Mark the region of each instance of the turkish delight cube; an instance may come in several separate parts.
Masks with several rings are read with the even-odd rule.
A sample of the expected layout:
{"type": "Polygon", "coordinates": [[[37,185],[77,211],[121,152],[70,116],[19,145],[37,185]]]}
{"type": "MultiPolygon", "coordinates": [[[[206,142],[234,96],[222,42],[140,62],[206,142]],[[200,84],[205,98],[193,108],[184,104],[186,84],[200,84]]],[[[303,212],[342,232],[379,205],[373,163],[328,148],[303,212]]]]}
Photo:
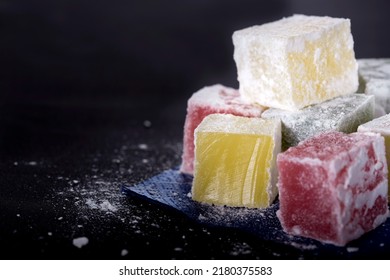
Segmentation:
{"type": "Polygon", "coordinates": [[[358,69],[359,77],[359,92],[363,92],[367,94],[375,96],[375,117],[379,117],[384,115],[390,113],[390,58],[371,58],[369,59],[357,59],[358,63],[359,71],[358,69]]]}
{"type": "MultiPolygon", "coordinates": [[[[359,132],[372,132],[381,134],[384,138],[385,140],[386,158],[388,165],[388,169],[390,166],[389,167],[390,159],[390,114],[387,114],[387,115],[380,117],[359,126],[358,129],[359,132]]],[[[390,170],[388,170],[388,174],[390,174],[390,170]]],[[[389,198],[390,200],[390,195],[389,198]]]]}
{"type": "Polygon", "coordinates": [[[277,194],[276,183],[277,179],[276,156],[280,151],[281,141],[281,127],[280,120],[265,120],[258,118],[251,118],[235,116],[228,114],[211,114],[204,119],[195,131],[195,166],[192,190],[192,197],[195,201],[217,205],[225,205],[235,207],[264,208],[269,206],[274,200],[277,194]]]}
{"type": "Polygon", "coordinates": [[[322,103],[307,107],[295,112],[272,108],[263,112],[262,117],[267,119],[274,118],[280,118],[282,122],[282,146],[283,150],[296,145],[300,142],[308,138],[327,131],[334,130],[347,133],[356,132],[358,126],[373,119],[374,115],[374,97],[362,94],[349,94],[326,101],[322,103]]]}
{"type": "Polygon", "coordinates": [[[233,35],[234,55],[238,73],[239,89],[244,98],[264,106],[294,111],[310,105],[319,103],[335,97],[356,92],[358,85],[358,69],[353,47],[353,41],[349,19],[299,15],[295,15],[277,21],[236,31],[233,35]]]}
{"type": "Polygon", "coordinates": [[[308,237],[324,242],[342,246],[348,242],[375,228],[385,221],[388,217],[387,196],[387,164],[384,152],[384,139],[379,134],[369,133],[360,133],[344,134],[340,132],[328,132],[313,137],[278,155],[277,164],[279,171],[279,179],[278,183],[280,207],[277,214],[283,228],[289,234],[308,237]]]}
{"type": "Polygon", "coordinates": [[[188,101],[186,118],[184,128],[182,163],[180,169],[181,172],[189,174],[193,174],[194,150],[194,130],[207,115],[214,113],[223,113],[249,117],[259,117],[264,109],[264,107],[248,103],[247,101],[242,100],[240,94],[237,90],[217,84],[212,86],[205,87],[194,93],[188,101]]]}
{"type": "Polygon", "coordinates": [[[358,71],[360,82],[362,85],[364,91],[364,84],[372,79],[386,80],[390,80],[390,58],[365,58],[363,59],[359,59],[357,60],[358,66],[358,71]]]}

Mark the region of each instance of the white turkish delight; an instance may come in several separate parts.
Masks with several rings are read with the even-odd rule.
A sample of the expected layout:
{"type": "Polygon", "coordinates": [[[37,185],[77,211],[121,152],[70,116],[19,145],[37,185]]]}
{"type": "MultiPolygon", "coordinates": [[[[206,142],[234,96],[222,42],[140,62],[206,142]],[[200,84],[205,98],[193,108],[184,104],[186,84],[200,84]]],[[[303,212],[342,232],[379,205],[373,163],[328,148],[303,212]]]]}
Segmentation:
{"type": "Polygon", "coordinates": [[[283,150],[296,145],[300,142],[308,138],[316,135],[320,133],[332,130],[348,133],[355,132],[358,126],[373,119],[374,115],[374,97],[369,95],[359,94],[348,94],[322,103],[307,107],[295,112],[272,108],[267,110],[262,114],[262,118],[268,119],[273,118],[279,118],[282,122],[282,146],[283,150]]]}

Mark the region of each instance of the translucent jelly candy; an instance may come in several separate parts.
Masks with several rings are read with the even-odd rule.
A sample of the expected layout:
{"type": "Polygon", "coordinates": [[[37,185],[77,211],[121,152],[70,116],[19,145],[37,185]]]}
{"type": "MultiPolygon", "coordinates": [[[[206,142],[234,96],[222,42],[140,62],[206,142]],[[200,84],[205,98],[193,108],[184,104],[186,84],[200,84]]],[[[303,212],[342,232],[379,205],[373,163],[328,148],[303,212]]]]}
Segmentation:
{"type": "Polygon", "coordinates": [[[212,114],[205,118],[195,131],[195,163],[194,178],[192,190],[192,198],[197,201],[217,205],[238,206],[256,208],[264,208],[270,205],[277,195],[276,182],[277,178],[276,157],[281,147],[281,125],[279,120],[265,120],[258,118],[250,118],[219,114],[212,114]]]}
{"type": "Polygon", "coordinates": [[[353,133],[348,135],[338,132],[328,132],[313,137],[277,156],[277,164],[279,171],[279,179],[278,183],[280,207],[277,214],[284,230],[290,234],[308,237],[324,242],[342,246],[348,242],[375,228],[385,221],[388,216],[387,197],[388,193],[387,166],[384,150],[384,139],[379,134],[369,133],[353,133]]]}

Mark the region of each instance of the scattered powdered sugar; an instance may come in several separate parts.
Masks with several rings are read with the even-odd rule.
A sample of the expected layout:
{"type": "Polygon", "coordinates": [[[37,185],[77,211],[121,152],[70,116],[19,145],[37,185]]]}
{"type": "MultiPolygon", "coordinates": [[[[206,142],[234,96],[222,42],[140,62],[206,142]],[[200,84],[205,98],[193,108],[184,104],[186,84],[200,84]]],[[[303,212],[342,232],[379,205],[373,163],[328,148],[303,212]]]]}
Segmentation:
{"type": "Polygon", "coordinates": [[[248,255],[252,253],[252,249],[247,243],[243,242],[244,243],[237,243],[233,244],[233,247],[229,254],[232,256],[237,256],[248,255]]]}
{"type": "Polygon", "coordinates": [[[208,223],[212,223],[219,224],[222,216],[223,218],[223,223],[228,225],[237,223],[237,221],[243,222],[252,220],[255,216],[259,215],[263,218],[268,218],[270,221],[275,219],[274,215],[267,209],[253,209],[242,207],[231,207],[212,205],[214,206],[208,206],[204,204],[204,208],[197,218],[201,221],[207,221],[208,223]]]}
{"type": "Polygon", "coordinates": [[[104,201],[99,204],[101,205],[99,205],[101,210],[105,211],[116,212],[118,210],[117,207],[113,206],[108,200],[104,200],[104,201]]]}
{"type": "Polygon", "coordinates": [[[89,197],[86,201],[86,204],[92,209],[98,209],[99,207],[95,201],[94,201],[90,198],[89,197]]]}
{"type": "Polygon", "coordinates": [[[119,209],[117,207],[111,204],[108,200],[104,200],[99,203],[92,199],[93,198],[88,198],[86,201],[86,205],[91,209],[96,209],[101,211],[110,212],[115,212],[119,209]]]}
{"type": "Polygon", "coordinates": [[[89,243],[89,241],[87,237],[80,237],[73,239],[73,245],[78,248],[80,249],[81,248],[85,246],[89,243]]]}
{"type": "Polygon", "coordinates": [[[359,250],[359,248],[355,247],[347,247],[346,249],[348,253],[352,253],[360,251],[359,250]]]}
{"type": "Polygon", "coordinates": [[[18,161],[13,162],[14,167],[15,166],[20,166],[18,165],[25,166],[36,166],[42,163],[39,162],[34,160],[30,160],[32,161],[24,161],[16,162],[18,161]]]}
{"type": "Polygon", "coordinates": [[[317,246],[312,244],[303,244],[296,242],[289,242],[288,244],[300,250],[316,250],[317,248],[317,246]]]}
{"type": "MultiPolygon", "coordinates": [[[[121,193],[121,187],[125,185],[132,185],[151,177],[156,174],[155,165],[156,160],[164,163],[161,168],[168,169],[177,165],[181,155],[181,143],[164,143],[159,147],[167,150],[166,156],[157,159],[155,147],[149,143],[131,144],[125,143],[112,150],[96,152],[88,155],[83,162],[84,168],[79,173],[75,170],[68,174],[60,171],[54,174],[55,168],[52,168],[53,172],[51,179],[56,186],[56,192],[51,194],[55,201],[62,201],[62,205],[54,205],[58,211],[56,220],[71,230],[73,236],[83,236],[87,234],[95,236],[109,235],[105,229],[100,226],[103,224],[113,224],[127,229],[129,233],[139,235],[150,234],[160,227],[159,220],[164,219],[166,215],[150,217],[149,212],[130,204],[127,197],[121,193]],[[69,174],[78,174],[77,178],[69,174]]],[[[81,237],[73,239],[73,245],[79,248],[86,245],[89,241],[86,237],[81,237]]],[[[129,250],[124,249],[120,252],[123,257],[129,254],[129,250]]],[[[50,234],[46,232],[45,236],[51,236],[51,230],[50,234]]],[[[23,164],[18,161],[18,165],[23,164]]]]}

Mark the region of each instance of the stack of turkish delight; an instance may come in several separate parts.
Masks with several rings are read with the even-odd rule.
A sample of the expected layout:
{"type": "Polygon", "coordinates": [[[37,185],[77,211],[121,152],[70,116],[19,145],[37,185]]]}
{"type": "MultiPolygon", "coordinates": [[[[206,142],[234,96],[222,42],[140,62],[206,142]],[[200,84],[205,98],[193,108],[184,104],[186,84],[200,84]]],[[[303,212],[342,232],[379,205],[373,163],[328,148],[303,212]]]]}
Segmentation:
{"type": "Polygon", "coordinates": [[[197,202],[236,207],[265,208],[270,206],[279,194],[279,208],[277,215],[284,230],[290,234],[308,237],[341,246],[378,226],[388,218],[388,172],[387,161],[390,157],[390,113],[390,88],[390,59],[355,59],[350,19],[296,15],[277,21],[236,31],[233,35],[234,52],[239,84],[238,90],[219,85],[205,87],[194,94],[188,102],[184,133],[182,165],[180,171],[193,175],[192,198],[197,202]]]}

